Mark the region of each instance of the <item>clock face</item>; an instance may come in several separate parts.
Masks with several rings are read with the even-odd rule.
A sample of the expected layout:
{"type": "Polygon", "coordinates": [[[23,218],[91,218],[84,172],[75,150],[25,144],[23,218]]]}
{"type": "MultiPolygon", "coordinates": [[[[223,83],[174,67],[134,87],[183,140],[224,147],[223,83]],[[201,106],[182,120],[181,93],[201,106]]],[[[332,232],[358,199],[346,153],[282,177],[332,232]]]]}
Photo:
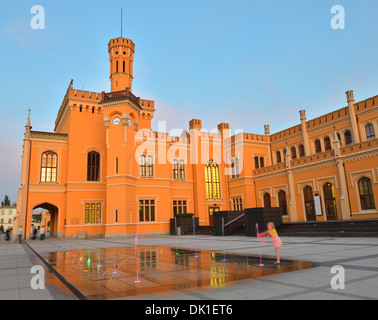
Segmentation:
{"type": "Polygon", "coordinates": [[[113,125],[117,126],[118,125],[120,124],[121,120],[119,117],[117,117],[113,118],[113,122],[112,120],[113,125]]]}

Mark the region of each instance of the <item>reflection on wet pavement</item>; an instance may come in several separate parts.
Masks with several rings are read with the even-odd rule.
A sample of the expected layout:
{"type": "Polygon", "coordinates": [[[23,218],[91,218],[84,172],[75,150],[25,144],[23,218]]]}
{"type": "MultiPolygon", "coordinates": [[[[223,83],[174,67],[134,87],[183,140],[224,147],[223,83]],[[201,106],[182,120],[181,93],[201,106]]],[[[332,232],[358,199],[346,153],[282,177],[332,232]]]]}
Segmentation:
{"type": "Polygon", "coordinates": [[[109,299],[150,294],[158,294],[163,292],[208,286],[212,288],[224,288],[231,285],[233,281],[304,269],[314,266],[310,262],[287,260],[281,260],[281,265],[277,266],[273,264],[275,258],[263,257],[264,267],[260,267],[260,256],[236,254],[207,250],[194,250],[161,246],[140,246],[132,247],[76,250],[47,253],[41,256],[64,278],[89,299],[109,299]]]}

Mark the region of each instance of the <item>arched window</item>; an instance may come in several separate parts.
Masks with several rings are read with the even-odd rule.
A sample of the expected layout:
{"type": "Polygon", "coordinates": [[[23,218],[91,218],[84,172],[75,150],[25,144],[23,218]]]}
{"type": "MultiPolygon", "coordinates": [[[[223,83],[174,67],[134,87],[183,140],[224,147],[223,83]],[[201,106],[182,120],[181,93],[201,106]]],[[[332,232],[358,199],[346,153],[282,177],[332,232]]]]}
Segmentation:
{"type": "Polygon", "coordinates": [[[119,68],[119,63],[120,62],[116,61],[116,71],[117,73],[119,69],[118,66],[119,68]]]}
{"type": "Polygon", "coordinates": [[[329,137],[325,137],[324,139],[324,143],[325,151],[327,151],[331,150],[331,142],[329,137]]]}
{"type": "Polygon", "coordinates": [[[315,151],[316,153],[320,153],[322,152],[321,143],[321,142],[318,138],[315,142],[315,151]]]}
{"type": "Polygon", "coordinates": [[[123,61],[123,72],[125,72],[125,61],[123,61]]]}
{"type": "Polygon", "coordinates": [[[327,219],[328,220],[337,220],[337,209],[336,205],[335,192],[334,185],[330,183],[326,183],[323,187],[324,200],[327,219]]]}
{"type": "Polygon", "coordinates": [[[348,145],[352,144],[353,142],[351,131],[350,132],[349,130],[345,132],[344,135],[345,140],[345,144],[348,145]]]}
{"type": "Polygon", "coordinates": [[[51,151],[48,151],[42,154],[41,171],[41,182],[57,182],[57,154],[51,151]]]}
{"type": "Polygon", "coordinates": [[[88,153],[87,164],[87,181],[100,181],[100,154],[97,152],[93,151],[93,152],[88,153]]]}
{"type": "Polygon", "coordinates": [[[143,155],[140,156],[139,167],[139,171],[140,177],[145,177],[146,175],[146,157],[143,155]]]}
{"type": "Polygon", "coordinates": [[[302,157],[300,158],[305,157],[305,150],[303,145],[301,145],[303,144],[299,145],[299,156],[302,157]]]}
{"type": "Polygon", "coordinates": [[[178,179],[179,174],[178,173],[178,162],[175,158],[173,161],[173,179],[178,179]]]}
{"type": "Polygon", "coordinates": [[[306,186],[303,190],[304,200],[306,215],[307,221],[316,221],[316,217],[314,200],[312,187],[308,186],[306,186]]]}
{"type": "Polygon", "coordinates": [[[265,193],[263,197],[264,203],[264,207],[269,208],[271,207],[271,198],[269,193],[265,193]]]}
{"type": "Polygon", "coordinates": [[[152,177],[153,177],[153,156],[149,155],[147,158],[147,176],[152,177]]]}
{"type": "Polygon", "coordinates": [[[375,139],[375,133],[373,124],[368,124],[365,128],[366,132],[367,140],[370,140],[375,139]]]}
{"type": "Polygon", "coordinates": [[[185,180],[185,165],[184,160],[180,160],[179,163],[179,176],[181,180],[185,180]]]}
{"type": "Polygon", "coordinates": [[[281,190],[278,194],[279,204],[282,210],[282,215],[286,216],[288,214],[287,210],[287,206],[286,195],[285,191],[281,190]]]}
{"type": "Polygon", "coordinates": [[[260,157],[260,166],[261,168],[265,167],[265,165],[264,158],[262,157],[260,157]]]}
{"type": "Polygon", "coordinates": [[[255,169],[259,169],[259,158],[256,156],[254,157],[255,169]]]}
{"type": "Polygon", "coordinates": [[[239,163],[238,158],[236,155],[233,159],[233,163],[231,164],[232,172],[232,178],[236,178],[239,177],[239,163]]]}
{"type": "Polygon", "coordinates": [[[293,147],[291,149],[291,156],[293,160],[297,158],[296,149],[297,148],[293,147]]]}
{"type": "Polygon", "coordinates": [[[362,177],[358,182],[359,192],[361,205],[361,209],[364,210],[370,210],[375,209],[374,195],[373,193],[372,184],[370,179],[366,177],[362,177]]]}
{"type": "Polygon", "coordinates": [[[216,200],[220,199],[220,185],[219,168],[217,164],[212,161],[214,160],[211,160],[205,164],[205,179],[206,195],[206,199],[212,199],[216,200]]]}
{"type": "Polygon", "coordinates": [[[280,151],[277,151],[276,155],[276,159],[277,163],[281,163],[282,162],[281,158],[281,154],[280,151]]]}

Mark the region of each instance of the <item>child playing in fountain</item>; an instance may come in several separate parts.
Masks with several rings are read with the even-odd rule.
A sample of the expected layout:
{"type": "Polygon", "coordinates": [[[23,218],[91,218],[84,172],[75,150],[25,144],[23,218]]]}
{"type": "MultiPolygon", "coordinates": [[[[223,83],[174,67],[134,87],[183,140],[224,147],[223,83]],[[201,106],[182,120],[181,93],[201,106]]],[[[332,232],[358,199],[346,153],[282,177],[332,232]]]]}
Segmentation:
{"type": "Polygon", "coordinates": [[[275,249],[277,259],[274,263],[274,264],[279,265],[280,263],[280,254],[279,250],[282,245],[282,242],[276,230],[275,226],[273,222],[270,222],[267,224],[268,230],[265,232],[257,234],[257,237],[270,236],[272,239],[273,246],[275,249]]]}

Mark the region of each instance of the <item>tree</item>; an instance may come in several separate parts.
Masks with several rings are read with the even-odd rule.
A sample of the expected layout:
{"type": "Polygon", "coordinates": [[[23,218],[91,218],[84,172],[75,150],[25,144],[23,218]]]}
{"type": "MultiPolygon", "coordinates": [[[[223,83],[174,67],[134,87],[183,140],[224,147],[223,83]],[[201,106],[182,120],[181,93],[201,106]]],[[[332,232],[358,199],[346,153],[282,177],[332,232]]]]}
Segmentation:
{"type": "Polygon", "coordinates": [[[1,206],[3,207],[10,206],[11,204],[10,197],[9,199],[8,195],[5,195],[4,199],[5,200],[1,202],[1,206]]]}

